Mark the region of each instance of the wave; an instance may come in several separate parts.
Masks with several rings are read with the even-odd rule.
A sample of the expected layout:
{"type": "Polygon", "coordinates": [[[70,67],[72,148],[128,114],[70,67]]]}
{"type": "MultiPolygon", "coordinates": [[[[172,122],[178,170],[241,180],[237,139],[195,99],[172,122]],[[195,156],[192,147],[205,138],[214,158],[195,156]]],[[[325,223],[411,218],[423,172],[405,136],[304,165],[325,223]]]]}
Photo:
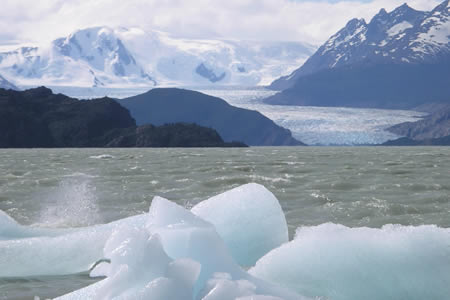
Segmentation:
{"type": "Polygon", "coordinates": [[[100,154],[102,155],[90,156],[90,158],[95,159],[112,159],[116,158],[112,155],[108,154],[100,154]]]}

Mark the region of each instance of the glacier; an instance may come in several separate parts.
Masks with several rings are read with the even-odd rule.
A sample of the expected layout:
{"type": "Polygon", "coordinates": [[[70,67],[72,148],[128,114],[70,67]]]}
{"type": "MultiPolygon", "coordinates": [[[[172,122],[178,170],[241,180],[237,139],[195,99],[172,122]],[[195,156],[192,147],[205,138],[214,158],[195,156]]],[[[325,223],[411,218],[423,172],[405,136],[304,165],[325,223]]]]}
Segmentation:
{"type": "Polygon", "coordinates": [[[195,88],[203,93],[222,98],[232,105],[258,111],[272,120],[278,125],[291,130],[293,136],[308,145],[330,146],[335,145],[367,145],[380,144],[400,137],[395,134],[385,130],[394,125],[405,122],[414,122],[426,116],[427,113],[408,110],[397,110],[341,107],[288,106],[263,104],[261,99],[272,95],[276,92],[261,88],[257,89],[235,88],[235,90],[204,88],[195,88]]]}

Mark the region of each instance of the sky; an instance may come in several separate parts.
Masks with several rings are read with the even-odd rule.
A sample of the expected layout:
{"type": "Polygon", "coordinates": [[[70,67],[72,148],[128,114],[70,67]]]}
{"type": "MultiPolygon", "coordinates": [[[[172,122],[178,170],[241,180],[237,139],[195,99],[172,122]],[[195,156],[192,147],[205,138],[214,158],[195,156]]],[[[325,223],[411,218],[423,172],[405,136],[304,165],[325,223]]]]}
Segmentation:
{"type": "Polygon", "coordinates": [[[421,10],[430,10],[442,1],[435,0],[232,0],[38,0],[2,0],[0,12],[0,45],[46,43],[56,38],[66,36],[75,30],[93,26],[126,27],[139,27],[148,31],[153,29],[167,32],[176,37],[210,39],[214,38],[277,41],[299,41],[319,45],[345,25],[351,18],[365,18],[368,22],[382,7],[389,11],[406,2],[413,8],[421,10]]]}

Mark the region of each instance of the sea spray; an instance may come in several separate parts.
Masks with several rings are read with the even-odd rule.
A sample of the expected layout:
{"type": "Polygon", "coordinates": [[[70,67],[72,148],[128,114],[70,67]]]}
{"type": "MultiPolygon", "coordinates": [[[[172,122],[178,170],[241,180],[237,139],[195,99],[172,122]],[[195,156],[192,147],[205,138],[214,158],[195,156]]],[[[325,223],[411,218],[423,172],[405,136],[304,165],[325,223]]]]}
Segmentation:
{"type": "Polygon", "coordinates": [[[39,226],[58,228],[56,227],[75,227],[88,226],[101,223],[101,218],[98,210],[96,188],[91,181],[92,177],[86,174],[78,173],[71,176],[63,178],[57,187],[48,194],[43,196],[41,200],[41,211],[39,221],[34,225],[39,226]]]}

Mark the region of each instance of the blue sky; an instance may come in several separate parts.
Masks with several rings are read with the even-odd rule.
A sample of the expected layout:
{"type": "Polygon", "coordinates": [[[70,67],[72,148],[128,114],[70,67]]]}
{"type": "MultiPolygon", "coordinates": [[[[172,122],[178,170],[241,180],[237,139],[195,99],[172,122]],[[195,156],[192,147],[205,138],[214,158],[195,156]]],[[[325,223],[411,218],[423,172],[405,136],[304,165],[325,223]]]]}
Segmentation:
{"type": "Polygon", "coordinates": [[[50,41],[58,37],[66,36],[75,30],[92,26],[129,27],[137,27],[147,30],[157,29],[179,37],[194,38],[208,38],[303,41],[317,45],[323,42],[353,18],[364,18],[369,21],[382,7],[389,11],[406,2],[415,9],[430,10],[441,2],[440,0],[289,0],[197,0],[193,1],[181,0],[99,0],[92,1],[80,0],[2,0],[0,14],[0,45],[19,43],[31,44],[50,41]]]}

